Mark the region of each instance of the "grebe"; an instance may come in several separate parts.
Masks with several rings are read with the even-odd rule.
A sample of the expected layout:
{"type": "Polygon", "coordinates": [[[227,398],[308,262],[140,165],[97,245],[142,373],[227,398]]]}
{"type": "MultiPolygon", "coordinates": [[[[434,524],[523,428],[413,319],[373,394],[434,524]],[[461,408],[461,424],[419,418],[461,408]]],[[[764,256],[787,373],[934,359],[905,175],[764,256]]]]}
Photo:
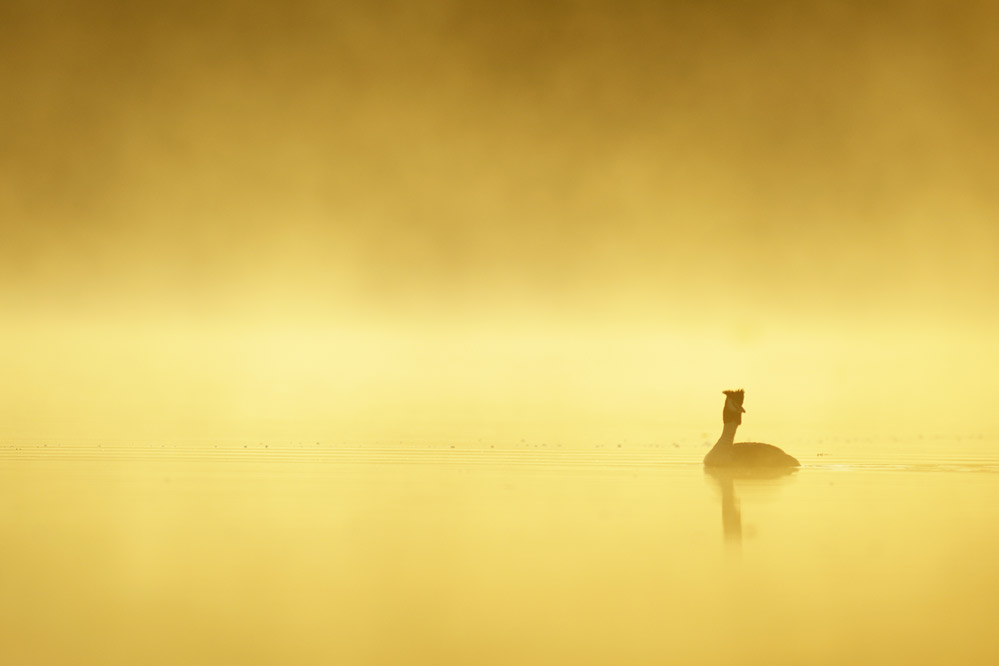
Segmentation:
{"type": "Polygon", "coordinates": [[[723,413],[723,431],[720,438],[704,459],[704,465],[708,467],[749,468],[791,468],[800,466],[800,462],[777,447],[768,444],[755,442],[734,443],[734,436],[737,428],[741,423],[742,413],[746,412],[742,406],[744,398],[744,389],[735,391],[729,390],[723,391],[726,397],[723,413]]]}

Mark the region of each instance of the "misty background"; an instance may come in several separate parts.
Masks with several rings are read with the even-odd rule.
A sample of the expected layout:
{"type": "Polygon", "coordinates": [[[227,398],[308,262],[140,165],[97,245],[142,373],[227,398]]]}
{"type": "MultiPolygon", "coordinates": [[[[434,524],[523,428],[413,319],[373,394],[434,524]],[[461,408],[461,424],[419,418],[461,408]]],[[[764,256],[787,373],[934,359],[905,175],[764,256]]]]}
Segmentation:
{"type": "Polygon", "coordinates": [[[717,435],[722,388],[747,388],[746,435],[810,438],[819,433],[996,434],[995,367],[999,360],[997,172],[996,9],[986,2],[443,2],[124,3],[13,0],[0,6],[0,368],[0,436],[350,440],[618,441],[701,443],[717,435]]]}

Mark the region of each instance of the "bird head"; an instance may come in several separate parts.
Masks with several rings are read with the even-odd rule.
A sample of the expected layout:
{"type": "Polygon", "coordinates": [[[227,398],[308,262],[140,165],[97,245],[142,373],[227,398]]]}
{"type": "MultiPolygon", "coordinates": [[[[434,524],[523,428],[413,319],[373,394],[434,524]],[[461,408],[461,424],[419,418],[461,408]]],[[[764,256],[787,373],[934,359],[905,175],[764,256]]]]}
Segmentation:
{"type": "Polygon", "coordinates": [[[743,407],[744,394],[744,390],[727,390],[722,392],[726,395],[726,401],[723,410],[723,422],[728,423],[733,422],[737,424],[741,424],[742,414],[746,411],[743,407]]]}

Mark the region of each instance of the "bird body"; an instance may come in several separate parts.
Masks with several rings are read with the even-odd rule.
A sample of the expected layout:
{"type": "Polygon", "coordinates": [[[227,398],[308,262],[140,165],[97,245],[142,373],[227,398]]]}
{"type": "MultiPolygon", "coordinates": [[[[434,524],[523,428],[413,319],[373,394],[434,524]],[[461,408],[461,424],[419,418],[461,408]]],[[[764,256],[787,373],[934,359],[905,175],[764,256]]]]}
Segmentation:
{"type": "Polygon", "coordinates": [[[800,467],[800,462],[774,445],[756,442],[738,442],[720,451],[713,450],[705,457],[704,464],[708,466],[729,467],[800,467]]]}
{"type": "Polygon", "coordinates": [[[726,401],[723,410],[723,432],[718,441],[704,459],[704,465],[709,467],[752,468],[791,468],[800,466],[800,462],[774,445],[756,442],[734,442],[735,432],[741,423],[742,413],[746,412],[742,405],[744,398],[744,390],[724,391],[726,401]]]}

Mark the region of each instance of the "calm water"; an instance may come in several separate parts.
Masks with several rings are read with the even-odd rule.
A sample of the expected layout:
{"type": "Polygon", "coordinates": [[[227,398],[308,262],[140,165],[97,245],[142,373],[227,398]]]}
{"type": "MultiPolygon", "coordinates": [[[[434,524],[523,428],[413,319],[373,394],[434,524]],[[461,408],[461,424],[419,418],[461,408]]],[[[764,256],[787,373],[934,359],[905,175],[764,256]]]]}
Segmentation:
{"type": "Polygon", "coordinates": [[[21,441],[0,445],[0,627],[0,664],[690,664],[999,663],[999,457],[989,442],[931,442],[879,447],[880,456],[865,455],[862,443],[804,446],[806,468],[783,478],[719,478],[704,474],[698,449],[606,445],[582,450],[425,444],[414,448],[246,443],[149,444],[21,441]]]}

